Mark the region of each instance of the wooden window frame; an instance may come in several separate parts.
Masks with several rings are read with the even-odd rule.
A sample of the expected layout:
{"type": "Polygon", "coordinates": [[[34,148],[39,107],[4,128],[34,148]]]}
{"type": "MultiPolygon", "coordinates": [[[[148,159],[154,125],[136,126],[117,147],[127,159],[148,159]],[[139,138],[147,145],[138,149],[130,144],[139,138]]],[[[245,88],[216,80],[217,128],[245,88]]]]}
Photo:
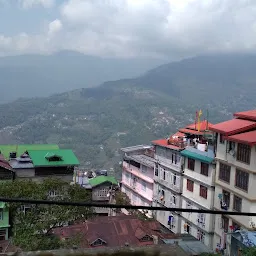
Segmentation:
{"type": "Polygon", "coordinates": [[[200,174],[201,174],[208,177],[209,175],[209,164],[202,162],[201,163],[201,167],[200,174]]]}
{"type": "Polygon", "coordinates": [[[219,180],[220,180],[227,183],[231,183],[230,182],[231,166],[226,164],[224,164],[220,162],[219,165],[219,178],[218,176],[219,180]],[[223,168],[220,167],[222,166],[223,168]]]}
{"type": "Polygon", "coordinates": [[[195,169],[195,159],[189,158],[188,157],[187,167],[189,170],[194,171],[195,169]]]}
{"type": "Polygon", "coordinates": [[[208,195],[208,188],[206,186],[200,185],[200,188],[199,193],[200,197],[204,197],[202,198],[207,199],[208,195]]]}
{"type": "Polygon", "coordinates": [[[194,181],[193,181],[189,179],[187,179],[187,190],[191,192],[195,191],[194,190],[194,181]]]}

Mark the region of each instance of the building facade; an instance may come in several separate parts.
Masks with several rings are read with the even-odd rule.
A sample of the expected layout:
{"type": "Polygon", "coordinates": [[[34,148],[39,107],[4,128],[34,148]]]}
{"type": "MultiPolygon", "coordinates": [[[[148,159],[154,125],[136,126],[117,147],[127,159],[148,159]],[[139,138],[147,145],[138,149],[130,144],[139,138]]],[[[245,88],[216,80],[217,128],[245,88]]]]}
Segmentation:
{"type": "MultiPolygon", "coordinates": [[[[182,178],[182,160],[180,152],[183,148],[183,133],[177,133],[168,139],[157,140],[152,142],[155,147],[155,156],[154,183],[154,201],[153,206],[164,207],[181,208],[182,178]]],[[[174,233],[180,233],[181,225],[181,221],[180,216],[177,212],[160,211],[156,211],[155,216],[156,220],[160,222],[163,226],[169,229],[174,233]]]]}
{"type": "MultiPolygon", "coordinates": [[[[256,110],[254,110],[234,114],[234,119],[214,125],[211,129],[215,132],[216,142],[216,168],[215,191],[215,195],[214,206],[216,210],[224,210],[240,212],[256,212],[256,206],[255,187],[256,183],[255,179],[256,161],[256,110]]],[[[253,230],[256,228],[256,217],[221,215],[223,216],[217,215],[215,221],[214,246],[217,250],[224,250],[228,255],[230,252],[230,246],[231,242],[227,234],[240,229],[253,230]]]]}
{"type": "MultiPolygon", "coordinates": [[[[122,148],[121,151],[123,153],[122,174],[122,192],[126,193],[130,200],[132,205],[152,206],[153,197],[154,171],[154,153],[151,146],[141,145],[132,147],[122,148]]],[[[152,213],[148,211],[148,216],[151,217],[152,213]]]]}
{"type": "MultiPolygon", "coordinates": [[[[215,164],[213,147],[207,149],[201,145],[204,150],[202,151],[195,146],[188,147],[184,150],[180,152],[184,159],[183,180],[182,208],[193,209],[213,210],[214,204],[214,193],[215,171],[215,164]]],[[[201,213],[194,213],[184,212],[180,214],[182,217],[181,226],[182,228],[181,233],[185,233],[190,234],[210,248],[212,248],[213,244],[214,224],[215,216],[213,215],[201,213]]]]}

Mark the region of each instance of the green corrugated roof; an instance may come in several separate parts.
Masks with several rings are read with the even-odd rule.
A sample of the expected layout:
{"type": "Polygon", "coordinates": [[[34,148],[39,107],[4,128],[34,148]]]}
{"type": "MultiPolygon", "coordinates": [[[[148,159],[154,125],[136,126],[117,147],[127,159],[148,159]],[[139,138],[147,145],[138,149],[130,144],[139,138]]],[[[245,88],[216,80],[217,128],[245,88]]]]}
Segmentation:
{"type": "Polygon", "coordinates": [[[213,158],[199,154],[198,154],[194,152],[192,152],[188,150],[183,150],[182,152],[181,150],[181,155],[183,155],[183,156],[198,160],[202,162],[208,163],[212,163],[214,159],[215,158],[213,158]]]}
{"type": "Polygon", "coordinates": [[[35,167],[44,166],[74,166],[79,165],[79,161],[71,149],[59,149],[57,150],[28,150],[29,155],[35,167]],[[49,157],[61,157],[60,161],[49,161],[49,157]]]}
{"type": "Polygon", "coordinates": [[[9,154],[12,152],[17,152],[17,156],[19,156],[25,152],[25,151],[34,150],[55,150],[59,149],[59,146],[55,144],[23,144],[21,145],[0,145],[0,150],[6,159],[9,159],[9,154]]]}
{"type": "Polygon", "coordinates": [[[118,183],[115,177],[111,176],[97,176],[97,177],[90,179],[89,182],[92,187],[94,187],[104,183],[107,182],[111,183],[115,185],[118,185],[118,183]]]}

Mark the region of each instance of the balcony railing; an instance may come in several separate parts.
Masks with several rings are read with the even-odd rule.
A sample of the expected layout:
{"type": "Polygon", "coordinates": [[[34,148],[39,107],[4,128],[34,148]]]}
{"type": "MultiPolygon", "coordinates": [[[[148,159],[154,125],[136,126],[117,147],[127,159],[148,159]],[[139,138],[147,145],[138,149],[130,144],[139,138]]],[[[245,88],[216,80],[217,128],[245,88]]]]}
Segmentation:
{"type": "Polygon", "coordinates": [[[154,181],[153,178],[151,178],[142,173],[141,173],[140,169],[137,168],[133,166],[129,166],[128,164],[124,163],[123,164],[123,169],[128,172],[145,181],[149,183],[152,183],[153,185],[154,181]]]}

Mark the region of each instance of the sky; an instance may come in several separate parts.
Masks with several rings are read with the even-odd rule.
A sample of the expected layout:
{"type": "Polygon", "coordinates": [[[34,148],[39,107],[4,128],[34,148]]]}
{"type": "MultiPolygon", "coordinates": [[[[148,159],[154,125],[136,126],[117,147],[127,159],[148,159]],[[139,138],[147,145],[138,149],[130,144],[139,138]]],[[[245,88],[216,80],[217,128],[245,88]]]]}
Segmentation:
{"type": "Polygon", "coordinates": [[[256,48],[256,0],[250,0],[0,0],[0,55],[35,54],[46,54],[63,50],[75,50],[90,55],[113,57],[134,57],[138,56],[149,57],[172,58],[185,57],[219,52],[254,52],[256,48]]]}

